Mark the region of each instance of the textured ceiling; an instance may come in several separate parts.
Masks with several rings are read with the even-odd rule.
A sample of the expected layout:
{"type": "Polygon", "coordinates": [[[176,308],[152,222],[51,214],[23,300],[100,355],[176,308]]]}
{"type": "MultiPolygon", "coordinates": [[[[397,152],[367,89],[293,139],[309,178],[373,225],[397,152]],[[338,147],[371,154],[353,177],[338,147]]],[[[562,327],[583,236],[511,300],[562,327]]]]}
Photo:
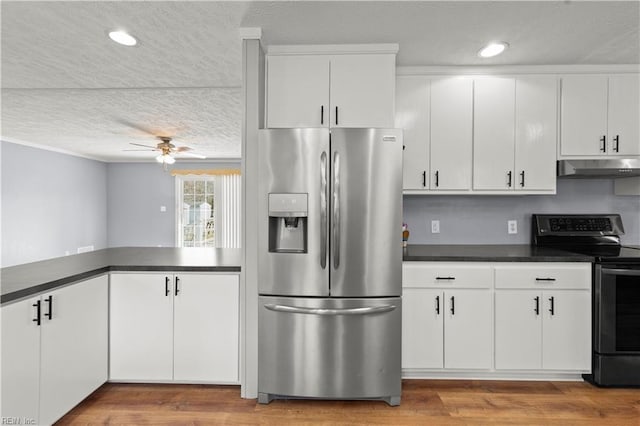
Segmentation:
{"type": "Polygon", "coordinates": [[[154,134],[174,136],[176,145],[186,145],[211,158],[236,158],[240,156],[241,96],[241,45],[238,33],[239,27],[262,27],[264,44],[399,43],[398,65],[547,65],[570,64],[640,64],[640,1],[458,2],[402,2],[328,1],[238,2],[74,1],[22,2],[1,1],[2,85],[2,140],[44,145],[107,161],[153,158],[153,153],[125,152],[131,142],[155,145],[154,134]],[[475,53],[488,40],[507,40],[511,46],[504,55],[490,60],[480,60],[475,53]],[[109,30],[123,28],[139,38],[140,44],[132,49],[116,45],[105,36],[109,30]]]}

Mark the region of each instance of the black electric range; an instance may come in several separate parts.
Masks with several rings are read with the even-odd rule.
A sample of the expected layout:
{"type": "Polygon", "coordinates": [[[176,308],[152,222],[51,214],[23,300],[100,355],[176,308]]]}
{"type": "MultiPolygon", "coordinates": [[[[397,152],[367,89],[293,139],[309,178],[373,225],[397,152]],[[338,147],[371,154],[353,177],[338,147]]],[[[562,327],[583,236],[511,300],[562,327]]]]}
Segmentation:
{"type": "Polygon", "coordinates": [[[592,374],[583,376],[587,380],[599,386],[640,386],[640,246],[622,246],[619,236],[625,233],[620,215],[614,214],[584,215],[556,215],[538,214],[532,216],[532,245],[551,247],[588,255],[594,257],[593,274],[593,339],[592,374]]]}

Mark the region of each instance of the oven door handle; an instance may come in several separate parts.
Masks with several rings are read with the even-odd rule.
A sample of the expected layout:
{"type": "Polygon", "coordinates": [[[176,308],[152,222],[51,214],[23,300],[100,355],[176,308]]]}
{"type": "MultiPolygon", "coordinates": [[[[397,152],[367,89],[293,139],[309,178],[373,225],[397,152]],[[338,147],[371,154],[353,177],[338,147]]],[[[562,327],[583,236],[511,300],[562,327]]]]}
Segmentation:
{"type": "Polygon", "coordinates": [[[640,276],[640,269],[629,269],[609,268],[602,268],[601,270],[602,274],[613,275],[635,276],[640,276]]]}

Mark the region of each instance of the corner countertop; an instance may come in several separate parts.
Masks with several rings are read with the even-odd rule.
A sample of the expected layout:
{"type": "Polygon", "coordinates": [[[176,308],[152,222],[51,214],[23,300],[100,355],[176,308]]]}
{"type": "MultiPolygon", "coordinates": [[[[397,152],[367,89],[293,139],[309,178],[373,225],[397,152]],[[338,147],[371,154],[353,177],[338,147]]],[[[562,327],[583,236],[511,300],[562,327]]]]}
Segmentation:
{"type": "Polygon", "coordinates": [[[0,301],[3,304],[80,280],[111,271],[162,271],[227,272],[239,272],[242,258],[241,249],[146,247],[124,247],[105,249],[3,268],[0,271],[1,296],[0,301]]]}
{"type": "Polygon", "coordinates": [[[471,262],[475,261],[488,262],[594,262],[594,257],[562,250],[521,244],[523,245],[410,245],[403,249],[403,261],[458,261],[471,262]]]}

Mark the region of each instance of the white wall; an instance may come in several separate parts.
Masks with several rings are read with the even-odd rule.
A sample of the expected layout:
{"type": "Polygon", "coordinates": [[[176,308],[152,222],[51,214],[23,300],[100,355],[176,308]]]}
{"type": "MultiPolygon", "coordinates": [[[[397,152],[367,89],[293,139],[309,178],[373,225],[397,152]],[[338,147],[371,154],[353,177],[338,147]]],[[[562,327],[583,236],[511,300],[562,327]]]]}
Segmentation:
{"type": "Polygon", "coordinates": [[[1,210],[2,244],[1,267],[31,262],[76,253],[78,248],[93,245],[96,250],[107,246],[107,166],[101,162],[1,141],[1,210]]]}
{"type": "Polygon", "coordinates": [[[610,179],[560,179],[557,183],[557,195],[510,196],[404,196],[404,220],[408,225],[410,232],[409,244],[529,244],[531,237],[531,213],[573,213],[577,214],[598,213],[620,213],[626,232],[622,239],[623,244],[640,245],[640,196],[614,196],[614,181],[610,179]],[[507,220],[518,220],[518,234],[507,234],[507,220]],[[431,234],[431,220],[440,220],[440,234],[431,234]]]}
{"type": "MultiPolygon", "coordinates": [[[[108,247],[136,246],[159,246],[170,247],[175,246],[175,178],[158,163],[111,163],[107,165],[108,187],[107,207],[108,247]],[[166,212],[160,212],[161,205],[166,207],[166,212]]],[[[240,168],[240,163],[212,163],[177,162],[171,169],[183,169],[240,168]]]]}

